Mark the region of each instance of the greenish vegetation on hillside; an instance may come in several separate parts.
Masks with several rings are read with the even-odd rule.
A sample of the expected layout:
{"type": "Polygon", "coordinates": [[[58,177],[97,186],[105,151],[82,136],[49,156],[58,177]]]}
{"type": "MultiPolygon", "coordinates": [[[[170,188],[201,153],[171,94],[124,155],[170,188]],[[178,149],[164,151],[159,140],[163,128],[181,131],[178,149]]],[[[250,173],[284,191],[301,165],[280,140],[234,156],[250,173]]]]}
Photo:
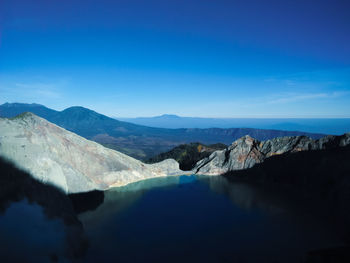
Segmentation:
{"type": "Polygon", "coordinates": [[[191,143],[189,144],[183,144],[178,146],[167,152],[162,153],[151,158],[146,161],[149,163],[154,163],[162,161],[166,159],[172,158],[179,162],[180,166],[180,169],[187,171],[192,169],[197,162],[202,159],[209,156],[213,151],[225,149],[227,147],[225,144],[219,143],[210,145],[206,145],[199,143],[191,143]]]}

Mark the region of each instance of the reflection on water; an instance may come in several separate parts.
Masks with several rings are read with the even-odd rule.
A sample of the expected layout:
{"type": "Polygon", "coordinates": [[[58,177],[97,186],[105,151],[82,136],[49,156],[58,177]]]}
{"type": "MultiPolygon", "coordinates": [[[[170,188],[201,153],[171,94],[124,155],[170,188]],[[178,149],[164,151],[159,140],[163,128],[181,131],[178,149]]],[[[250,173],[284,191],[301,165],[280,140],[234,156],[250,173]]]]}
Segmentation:
{"type": "Polygon", "coordinates": [[[30,175],[14,167],[0,158],[0,262],[53,262],[65,260],[72,261],[83,258],[88,247],[88,243],[81,223],[78,219],[70,200],[65,194],[53,187],[34,180],[30,175]]]}
{"type": "Polygon", "coordinates": [[[101,193],[96,193],[72,198],[78,221],[67,222],[67,213],[55,213],[62,216],[49,217],[48,208],[39,202],[29,203],[24,199],[20,202],[11,202],[0,216],[0,256],[9,258],[14,251],[22,250],[20,254],[25,255],[31,262],[46,261],[79,260],[83,262],[147,262],[157,261],[174,262],[183,261],[202,262],[301,262],[306,252],[310,250],[341,245],[341,240],[328,224],[315,214],[311,206],[303,201],[302,197],[293,198],[293,194],[280,189],[263,189],[247,184],[227,181],[224,177],[180,176],[145,180],[101,193]],[[67,247],[76,245],[73,241],[79,244],[79,248],[69,250],[76,256],[67,257],[67,247]]]}
{"type": "Polygon", "coordinates": [[[41,262],[47,260],[48,256],[54,257],[58,255],[62,256],[64,252],[65,239],[63,223],[59,219],[47,220],[41,207],[36,204],[29,204],[27,200],[13,203],[0,218],[0,244],[2,244],[1,252],[2,262],[10,261],[14,262],[19,261],[26,262],[27,260],[26,255],[34,254],[31,259],[34,262],[41,262]],[[22,250],[18,254],[18,249],[22,250]],[[34,253],[39,251],[43,253],[34,253]]]}
{"type": "Polygon", "coordinates": [[[94,211],[90,211],[80,214],[79,218],[83,224],[91,244],[88,254],[87,259],[93,262],[99,259],[108,260],[112,257],[122,262],[137,262],[157,260],[172,261],[192,261],[211,262],[215,261],[256,262],[300,262],[303,256],[308,250],[340,244],[338,237],[326,227],[327,225],[316,217],[303,213],[303,209],[295,210],[292,203],[284,202],[280,192],[276,192],[277,196],[270,192],[264,192],[246,184],[229,182],[223,177],[182,176],[178,177],[161,178],[149,180],[105,192],[105,202],[94,211]]]}

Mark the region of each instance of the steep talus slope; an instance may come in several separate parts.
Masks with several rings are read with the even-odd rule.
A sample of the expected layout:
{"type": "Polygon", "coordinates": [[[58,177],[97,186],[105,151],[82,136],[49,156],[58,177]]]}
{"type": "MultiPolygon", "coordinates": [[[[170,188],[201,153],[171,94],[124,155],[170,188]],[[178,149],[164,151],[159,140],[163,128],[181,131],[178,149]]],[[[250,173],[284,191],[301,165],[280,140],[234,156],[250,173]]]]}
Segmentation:
{"type": "Polygon", "coordinates": [[[214,175],[224,174],[230,171],[240,170],[253,167],[255,164],[263,162],[267,158],[277,155],[312,150],[319,150],[328,149],[345,146],[350,144],[350,132],[341,136],[327,136],[317,140],[314,140],[306,136],[284,137],[277,138],[261,142],[247,135],[233,142],[227,149],[213,152],[209,157],[203,159],[196,164],[193,171],[199,174],[214,175]]]}
{"type": "Polygon", "coordinates": [[[31,112],[55,124],[79,135],[102,144],[107,147],[117,150],[138,159],[146,160],[162,152],[166,152],[179,145],[194,142],[199,142],[203,144],[211,144],[218,143],[229,144],[233,141],[247,134],[260,140],[266,140],[276,137],[306,135],[316,139],[324,136],[320,134],[313,134],[297,131],[292,131],[270,130],[247,128],[236,128],[222,129],[218,128],[200,129],[191,128],[173,129],[155,128],[139,125],[117,120],[83,107],[71,107],[61,111],[56,111],[38,104],[6,103],[0,106],[0,117],[14,117],[20,113],[25,112],[31,112]]]}
{"type": "Polygon", "coordinates": [[[106,148],[99,144],[88,140],[51,123],[31,113],[24,113],[12,119],[0,119],[0,155],[16,164],[20,168],[26,170],[36,178],[45,183],[52,184],[69,193],[83,192],[96,189],[101,190],[107,189],[110,187],[123,185],[140,180],[158,176],[165,176],[171,174],[181,173],[175,160],[166,160],[161,163],[151,165],[145,164],[133,158],[113,150],[106,148]]]}

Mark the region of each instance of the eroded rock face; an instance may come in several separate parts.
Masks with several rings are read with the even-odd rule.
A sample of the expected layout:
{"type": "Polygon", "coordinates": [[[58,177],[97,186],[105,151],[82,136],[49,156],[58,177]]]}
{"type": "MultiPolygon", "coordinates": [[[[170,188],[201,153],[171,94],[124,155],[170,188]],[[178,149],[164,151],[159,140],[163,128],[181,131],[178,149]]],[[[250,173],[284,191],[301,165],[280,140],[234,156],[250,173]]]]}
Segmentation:
{"type": "Polygon", "coordinates": [[[193,173],[209,175],[219,175],[230,171],[239,170],[250,168],[256,164],[264,161],[265,159],[275,155],[312,150],[319,150],[345,146],[350,144],[350,132],[341,136],[327,136],[318,140],[314,140],[305,136],[285,137],[281,137],[261,142],[247,135],[233,142],[227,149],[213,152],[209,157],[203,159],[197,163],[193,170],[193,173]]]}
{"type": "Polygon", "coordinates": [[[75,193],[93,190],[104,190],[116,186],[121,186],[133,182],[148,178],[178,174],[182,173],[176,160],[165,160],[160,163],[150,165],[146,164],[119,152],[106,148],[99,144],[88,140],[51,123],[31,113],[26,113],[11,119],[4,119],[0,118],[0,156],[12,162],[29,173],[38,180],[45,183],[55,185],[67,193],[75,193]]]}

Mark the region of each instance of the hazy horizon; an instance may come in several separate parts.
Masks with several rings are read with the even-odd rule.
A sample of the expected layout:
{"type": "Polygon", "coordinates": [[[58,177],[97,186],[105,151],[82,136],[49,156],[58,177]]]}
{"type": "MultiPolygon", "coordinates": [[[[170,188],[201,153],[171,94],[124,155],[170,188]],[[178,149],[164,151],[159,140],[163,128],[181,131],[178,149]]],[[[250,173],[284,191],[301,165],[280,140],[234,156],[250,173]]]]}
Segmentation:
{"type": "Polygon", "coordinates": [[[134,119],[167,117],[191,118],[206,119],[264,119],[350,119],[350,115],[338,116],[295,116],[291,117],[274,115],[276,116],[258,116],[260,115],[243,117],[235,116],[199,116],[179,115],[175,113],[161,113],[158,115],[151,115],[147,116],[143,115],[138,115],[127,117],[128,116],[109,115],[87,107],[83,105],[72,105],[67,107],[59,108],[54,108],[40,103],[32,102],[21,102],[15,101],[11,102],[7,101],[6,102],[0,103],[0,105],[13,104],[19,104],[38,105],[43,106],[56,111],[62,111],[69,108],[74,107],[82,107],[87,109],[92,110],[100,114],[102,114],[112,118],[121,119],[134,119]]]}
{"type": "MultiPolygon", "coordinates": [[[[192,117],[181,116],[169,114],[164,114],[160,116],[126,118],[115,116],[108,116],[111,118],[122,121],[150,127],[171,129],[188,128],[198,128],[202,129],[213,128],[220,128],[224,129],[237,128],[249,128],[274,130],[299,131],[312,133],[340,135],[349,132],[350,128],[350,118],[207,118],[191,116],[192,117]]],[[[0,106],[0,116],[4,114],[8,116],[15,116],[18,112],[29,111],[36,113],[40,113],[45,105],[33,103],[29,104],[16,103],[10,104],[6,103],[1,105],[0,106]]],[[[66,109],[77,107],[83,107],[81,106],[73,106],[66,109]]],[[[87,113],[91,110],[86,108],[85,108],[87,113]]],[[[78,112],[82,112],[78,108],[78,112]]],[[[88,116],[91,114],[86,114],[84,115],[88,116]]],[[[100,114],[104,113],[96,112],[100,114]]]]}

